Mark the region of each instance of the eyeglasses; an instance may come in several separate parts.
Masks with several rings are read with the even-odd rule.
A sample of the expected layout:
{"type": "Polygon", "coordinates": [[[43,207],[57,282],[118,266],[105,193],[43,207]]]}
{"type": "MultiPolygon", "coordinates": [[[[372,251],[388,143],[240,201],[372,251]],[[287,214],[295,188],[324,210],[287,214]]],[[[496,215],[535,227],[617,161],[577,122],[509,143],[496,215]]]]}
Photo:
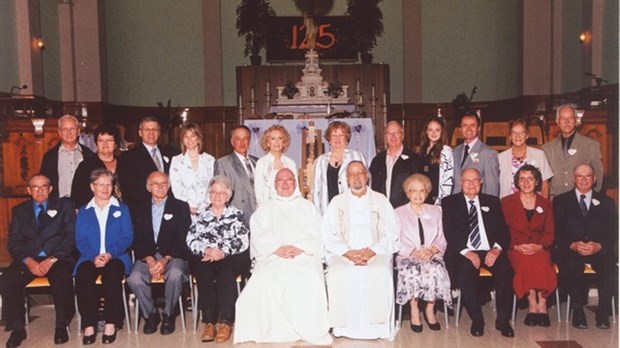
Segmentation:
{"type": "Polygon", "coordinates": [[[519,182],[532,182],[536,180],[535,178],[531,177],[521,177],[520,179],[519,177],[519,182]]]}
{"type": "Polygon", "coordinates": [[[143,132],[152,133],[158,132],[161,130],[158,128],[141,128],[139,129],[143,132]]]}
{"type": "Polygon", "coordinates": [[[35,185],[31,185],[33,186],[29,186],[32,191],[45,191],[49,190],[50,186],[51,185],[40,185],[42,186],[35,185]]]}
{"type": "Polygon", "coordinates": [[[151,186],[157,188],[165,188],[169,186],[169,183],[167,182],[154,182],[150,183],[151,186]]]}
{"type": "Polygon", "coordinates": [[[112,184],[110,183],[93,183],[94,186],[98,188],[111,188],[112,186],[112,184]]]}
{"type": "Polygon", "coordinates": [[[585,179],[589,180],[593,179],[594,176],[592,175],[575,175],[575,178],[581,180],[585,179]]]}
{"type": "Polygon", "coordinates": [[[228,192],[226,191],[218,191],[212,190],[208,192],[210,193],[208,194],[215,196],[224,196],[228,195],[228,192]]]}
{"type": "Polygon", "coordinates": [[[76,127],[67,127],[63,128],[59,128],[60,132],[63,133],[71,133],[76,132],[78,128],[76,127]]]}
{"type": "Polygon", "coordinates": [[[465,179],[467,180],[463,180],[462,179],[463,183],[468,184],[478,184],[482,181],[479,179],[465,179]]]}

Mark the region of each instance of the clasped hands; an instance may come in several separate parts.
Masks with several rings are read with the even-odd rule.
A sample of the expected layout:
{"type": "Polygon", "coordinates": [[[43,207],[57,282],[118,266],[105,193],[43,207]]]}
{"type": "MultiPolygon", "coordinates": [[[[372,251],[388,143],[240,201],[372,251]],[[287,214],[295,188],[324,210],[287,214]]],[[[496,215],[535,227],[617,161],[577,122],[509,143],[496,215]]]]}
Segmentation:
{"type": "MultiPolygon", "coordinates": [[[[487,252],[485,257],[484,264],[488,267],[492,267],[501,253],[501,250],[497,248],[493,248],[487,252]]],[[[477,269],[479,269],[481,265],[481,261],[479,256],[476,252],[472,251],[467,251],[464,256],[472,262],[473,266],[477,269]]]]}
{"type": "Polygon", "coordinates": [[[219,261],[223,259],[224,259],[225,255],[223,251],[217,248],[211,247],[207,247],[203,253],[203,256],[201,260],[203,262],[212,262],[219,261]]]}
{"type": "Polygon", "coordinates": [[[411,258],[418,259],[425,261],[427,261],[431,259],[435,254],[439,253],[439,251],[436,247],[432,246],[433,247],[424,247],[417,249],[413,250],[410,255],[411,258]]]}
{"type": "Polygon", "coordinates": [[[275,255],[285,259],[292,259],[299,255],[304,251],[292,245],[284,245],[282,246],[281,246],[272,253],[275,254],[275,255]]]}
{"type": "Polygon", "coordinates": [[[153,279],[160,280],[163,275],[166,271],[166,267],[169,261],[168,259],[163,257],[158,260],[151,256],[148,256],[144,259],[147,264],[149,269],[149,273],[150,273],[153,279]]]}
{"type": "Polygon", "coordinates": [[[543,249],[543,246],[539,244],[530,243],[528,244],[524,244],[516,245],[513,249],[523,254],[524,255],[533,255],[537,253],[543,249]]]}
{"type": "Polygon", "coordinates": [[[346,253],[342,255],[352,261],[355,265],[359,266],[363,266],[367,265],[369,260],[377,254],[370,248],[364,248],[362,249],[352,249],[346,252],[346,253]]]}
{"type": "Polygon", "coordinates": [[[27,267],[31,273],[39,277],[45,276],[49,271],[54,263],[54,261],[52,261],[52,257],[48,257],[40,262],[37,262],[34,258],[28,257],[24,262],[27,267]]]}
{"type": "Polygon", "coordinates": [[[588,242],[578,241],[570,244],[569,248],[573,251],[583,256],[589,256],[598,253],[601,249],[602,248],[601,244],[596,242],[590,241],[588,242]]]}
{"type": "Polygon", "coordinates": [[[98,255],[93,259],[93,262],[96,268],[101,268],[105,266],[111,259],[112,257],[110,253],[102,253],[98,255]]]}

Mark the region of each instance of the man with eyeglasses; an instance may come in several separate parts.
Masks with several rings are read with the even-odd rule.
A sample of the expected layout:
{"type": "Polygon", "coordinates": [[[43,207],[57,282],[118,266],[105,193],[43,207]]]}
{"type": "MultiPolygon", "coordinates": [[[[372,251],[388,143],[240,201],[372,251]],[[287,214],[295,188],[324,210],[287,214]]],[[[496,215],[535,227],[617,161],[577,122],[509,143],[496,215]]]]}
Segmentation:
{"type": "Polygon", "coordinates": [[[143,330],[144,334],[151,334],[157,331],[158,324],[163,321],[159,331],[163,335],[172,334],[175,330],[175,312],[178,300],[181,293],[183,284],[188,281],[188,250],[186,244],[186,237],[191,221],[189,204],[169,196],[169,177],[164,173],[156,171],[147,176],[146,188],[151,195],[148,199],[144,201],[135,209],[134,224],[134,236],[133,247],[136,261],[127,282],[137,297],[142,316],[146,319],[143,330]],[[150,282],[162,278],[165,282],[165,306],[161,318],[153,300],[150,282]]]}
{"type": "Polygon", "coordinates": [[[25,320],[24,291],[27,284],[37,277],[47,277],[50,283],[56,313],[54,343],[61,344],[68,341],[67,327],[75,312],[73,297],[72,271],[75,261],[73,254],[75,247],[75,215],[72,203],[67,199],[57,199],[49,197],[54,188],[46,176],[38,174],[29,179],[27,191],[31,198],[14,207],[8,233],[8,249],[13,261],[0,278],[0,288],[6,323],[6,331],[13,331],[6,343],[6,347],[11,348],[18,347],[27,336],[25,329],[25,320]]]}
{"type": "Polygon", "coordinates": [[[501,207],[499,198],[493,195],[481,193],[482,178],[478,170],[472,168],[461,171],[460,179],[461,193],[451,195],[442,199],[444,233],[447,243],[445,258],[446,267],[449,272],[452,288],[460,288],[464,305],[472,321],[470,332],[473,337],[484,336],[484,319],[478,295],[480,267],[485,268],[492,273],[496,293],[497,315],[494,327],[505,337],[514,337],[514,332],[510,324],[513,291],[512,286],[513,272],[506,254],[509,246],[510,238],[501,207]]]}
{"type": "Polygon", "coordinates": [[[550,199],[552,200],[557,196],[568,191],[571,191],[575,184],[573,173],[573,168],[580,164],[590,164],[594,170],[594,175],[598,179],[595,185],[595,189],[600,192],[602,188],[604,168],[602,162],[601,146],[599,142],[581,134],[577,130],[578,123],[575,106],[571,104],[560,105],[556,112],[556,120],[560,133],[556,138],[544,144],[542,148],[548,160],[554,175],[551,179],[550,184],[550,199]]]}
{"type": "Polygon", "coordinates": [[[41,164],[40,173],[48,177],[54,189],[50,193],[52,198],[65,197],[70,197],[73,178],[79,164],[84,160],[96,156],[91,150],[78,142],[78,137],[80,129],[78,120],[75,116],[69,115],[64,115],[58,119],[58,132],[61,138],[60,142],[45,153],[41,164]]]}
{"type": "Polygon", "coordinates": [[[591,164],[580,164],[573,171],[575,185],[573,189],[555,197],[553,204],[555,227],[555,236],[556,254],[558,261],[560,283],[570,296],[573,312],[572,325],[576,328],[585,330],[588,326],[583,308],[588,302],[589,281],[584,273],[585,266],[589,264],[596,273],[596,282],[598,289],[598,305],[595,316],[596,326],[601,329],[610,329],[609,317],[611,310],[611,299],[614,292],[614,286],[617,282],[618,213],[613,200],[595,190],[594,186],[597,180],[594,169],[591,164]]]}

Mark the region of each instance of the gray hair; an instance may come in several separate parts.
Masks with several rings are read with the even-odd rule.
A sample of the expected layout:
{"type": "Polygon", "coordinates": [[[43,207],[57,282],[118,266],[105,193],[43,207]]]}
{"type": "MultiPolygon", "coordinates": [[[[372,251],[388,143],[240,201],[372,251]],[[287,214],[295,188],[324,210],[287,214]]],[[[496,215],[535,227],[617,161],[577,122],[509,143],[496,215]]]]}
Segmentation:
{"type": "Polygon", "coordinates": [[[114,174],[110,171],[104,168],[99,168],[92,171],[90,177],[90,182],[91,184],[98,180],[101,177],[105,176],[109,177],[112,183],[114,183],[114,174]]]}
{"type": "Polygon", "coordinates": [[[208,188],[209,190],[215,184],[220,184],[218,185],[224,186],[227,192],[227,197],[226,201],[228,201],[232,196],[233,191],[232,188],[232,181],[227,177],[220,175],[216,175],[209,181],[208,188]]]}
{"type": "Polygon", "coordinates": [[[57,125],[60,130],[61,125],[63,121],[69,120],[73,121],[78,128],[79,128],[79,123],[78,119],[74,116],[69,114],[66,114],[62,116],[57,120],[57,125]]]}
{"type": "Polygon", "coordinates": [[[577,111],[576,113],[577,107],[575,104],[571,103],[567,103],[559,106],[556,110],[556,115],[555,120],[557,125],[559,118],[561,109],[566,108],[570,108],[573,112],[575,119],[577,116],[577,111]]]}

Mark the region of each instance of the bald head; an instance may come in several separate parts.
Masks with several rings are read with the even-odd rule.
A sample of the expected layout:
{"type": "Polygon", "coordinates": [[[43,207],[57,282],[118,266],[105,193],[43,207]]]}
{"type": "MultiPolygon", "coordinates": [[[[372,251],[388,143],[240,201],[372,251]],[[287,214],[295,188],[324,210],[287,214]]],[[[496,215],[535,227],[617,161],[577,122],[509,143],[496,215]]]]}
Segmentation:
{"type": "Polygon", "coordinates": [[[292,196],[295,191],[296,187],[296,182],[294,173],[288,168],[283,168],[277,172],[275,179],[275,187],[277,192],[279,196],[284,197],[288,197],[292,196]]]}
{"type": "Polygon", "coordinates": [[[169,186],[169,182],[168,175],[162,172],[154,171],[147,178],[147,189],[151,194],[154,201],[158,203],[165,199],[167,197],[169,186]]]}

